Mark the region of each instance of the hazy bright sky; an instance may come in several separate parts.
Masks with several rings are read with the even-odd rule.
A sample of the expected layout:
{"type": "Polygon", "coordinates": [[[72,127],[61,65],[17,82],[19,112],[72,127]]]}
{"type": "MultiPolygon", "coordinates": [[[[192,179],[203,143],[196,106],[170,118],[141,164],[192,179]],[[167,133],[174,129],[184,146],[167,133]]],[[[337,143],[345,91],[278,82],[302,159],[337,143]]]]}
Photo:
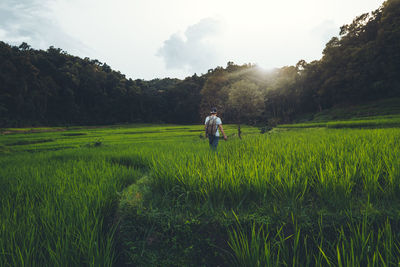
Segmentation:
{"type": "Polygon", "coordinates": [[[266,69],[296,64],[302,58],[308,62],[321,58],[323,48],[330,38],[338,35],[340,26],[350,23],[357,16],[376,9],[385,1],[381,0],[249,0],[245,1],[229,0],[46,0],[0,0],[0,40],[15,45],[26,42],[36,49],[46,49],[51,45],[62,49],[73,55],[95,59],[105,62],[113,68],[134,79],[139,78],[148,80],[153,78],[174,77],[182,78],[197,73],[206,73],[208,69],[226,65],[229,60],[237,64],[254,63],[266,69]]]}

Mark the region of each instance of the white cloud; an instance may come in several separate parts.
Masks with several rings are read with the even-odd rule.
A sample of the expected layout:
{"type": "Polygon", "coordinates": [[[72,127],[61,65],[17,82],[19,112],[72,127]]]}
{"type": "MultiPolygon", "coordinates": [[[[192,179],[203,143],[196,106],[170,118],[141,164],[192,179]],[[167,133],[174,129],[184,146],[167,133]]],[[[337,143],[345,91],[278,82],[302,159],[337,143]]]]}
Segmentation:
{"type": "Polygon", "coordinates": [[[18,1],[14,0],[2,0],[0,7],[0,35],[2,40],[14,45],[18,45],[23,42],[26,42],[34,48],[39,49],[46,49],[51,46],[58,47],[70,53],[82,55],[90,50],[81,43],[81,42],[66,34],[60,27],[57,21],[57,19],[52,16],[51,10],[47,6],[51,6],[52,0],[45,0],[41,1],[37,0],[22,0],[18,1]]]}
{"type": "Polygon", "coordinates": [[[325,20],[313,28],[309,33],[317,38],[315,39],[319,39],[324,42],[328,42],[332,37],[340,35],[339,34],[340,25],[338,25],[331,19],[327,20],[325,20]]]}
{"type": "Polygon", "coordinates": [[[182,37],[177,32],[171,35],[168,40],[164,41],[163,45],[156,54],[164,59],[167,69],[187,70],[192,72],[203,73],[208,69],[215,67],[219,60],[218,61],[219,56],[218,49],[213,40],[221,31],[221,22],[212,18],[205,18],[199,22],[188,27],[182,37]]]}

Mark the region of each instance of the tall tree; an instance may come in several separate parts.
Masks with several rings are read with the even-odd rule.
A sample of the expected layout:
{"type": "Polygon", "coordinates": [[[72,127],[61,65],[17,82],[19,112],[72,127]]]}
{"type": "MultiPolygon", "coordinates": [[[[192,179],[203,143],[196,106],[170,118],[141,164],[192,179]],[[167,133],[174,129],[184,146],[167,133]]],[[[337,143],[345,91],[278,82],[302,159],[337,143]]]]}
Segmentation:
{"type": "Polygon", "coordinates": [[[248,80],[240,80],[228,86],[228,88],[224,88],[229,92],[226,110],[231,113],[236,120],[238,127],[238,135],[241,139],[241,123],[256,123],[258,119],[262,113],[264,109],[264,97],[262,92],[260,88],[254,83],[248,80]]]}

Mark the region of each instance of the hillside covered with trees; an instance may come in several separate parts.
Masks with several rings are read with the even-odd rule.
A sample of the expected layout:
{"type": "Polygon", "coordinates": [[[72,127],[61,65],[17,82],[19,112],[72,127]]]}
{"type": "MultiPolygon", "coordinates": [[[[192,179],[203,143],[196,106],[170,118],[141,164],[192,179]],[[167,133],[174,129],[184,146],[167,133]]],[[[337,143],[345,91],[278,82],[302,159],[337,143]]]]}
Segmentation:
{"type": "Polygon", "coordinates": [[[0,42],[0,127],[50,125],[91,124],[104,124],[137,122],[199,123],[211,106],[216,106],[226,122],[247,123],[272,123],[289,122],[301,114],[318,112],[339,105],[355,105],[378,99],[400,97],[400,0],[388,0],[378,10],[356,17],[352,23],[341,27],[340,36],[332,38],[326,45],[322,59],[308,63],[301,59],[295,66],[286,66],[267,73],[252,64],[237,65],[229,61],[226,67],[217,67],[200,76],[195,74],[182,80],[169,78],[146,81],[128,79],[120,72],[112,70],[108,64],[86,58],[82,59],[71,55],[61,49],[52,47],[45,51],[32,49],[28,44],[24,43],[17,47],[0,42]]]}

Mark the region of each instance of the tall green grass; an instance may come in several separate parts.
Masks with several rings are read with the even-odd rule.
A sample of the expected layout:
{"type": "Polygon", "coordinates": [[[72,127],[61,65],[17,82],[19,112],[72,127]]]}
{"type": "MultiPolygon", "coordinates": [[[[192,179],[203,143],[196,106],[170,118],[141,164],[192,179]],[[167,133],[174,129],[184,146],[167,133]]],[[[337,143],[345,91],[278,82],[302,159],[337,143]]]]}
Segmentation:
{"type": "Polygon", "coordinates": [[[201,126],[143,125],[132,125],[104,128],[60,129],[56,128],[36,129],[13,129],[13,134],[0,135],[0,266],[112,266],[119,255],[115,249],[115,232],[119,220],[114,217],[119,199],[119,193],[128,185],[140,178],[149,166],[152,156],[152,147],[160,143],[171,146],[178,140],[200,140],[199,135],[203,133],[201,126]]]}
{"type": "Polygon", "coordinates": [[[333,232],[336,236],[334,238],[327,236],[327,232],[320,229],[313,234],[303,233],[301,228],[293,221],[292,226],[294,226],[291,233],[285,233],[286,224],[274,229],[267,224],[256,225],[255,222],[246,228],[242,226],[238,220],[237,226],[230,231],[228,243],[232,251],[231,263],[235,266],[377,266],[397,266],[400,262],[400,240],[397,234],[392,231],[391,223],[388,221],[377,227],[370,224],[366,214],[360,222],[350,220],[346,225],[333,227],[333,232]]]}
{"type": "Polygon", "coordinates": [[[117,255],[114,249],[113,235],[115,230],[111,220],[114,211],[117,204],[117,192],[121,191],[123,187],[135,180],[138,174],[136,170],[111,163],[103,157],[98,157],[94,160],[84,160],[85,155],[91,151],[85,151],[75,152],[31,155],[27,154],[14,155],[1,158],[0,185],[0,266],[112,266],[117,255]],[[79,158],[80,153],[84,158],[79,158]]]}
{"type": "MultiPolygon", "coordinates": [[[[399,238],[400,177],[400,129],[348,129],[322,128],[275,131],[262,135],[254,133],[258,130],[251,127],[241,141],[233,137],[234,127],[226,126],[226,131],[231,138],[226,142],[221,141],[217,152],[211,151],[202,135],[202,126],[149,126],[145,127],[124,127],[109,129],[85,129],[62,132],[52,132],[1,136],[0,173],[0,266],[110,266],[116,263],[118,256],[115,235],[119,219],[114,216],[122,190],[146,175],[146,192],[138,192],[141,187],[137,185],[134,193],[143,193],[140,204],[135,207],[135,212],[155,215],[160,209],[171,213],[166,218],[175,216],[175,211],[181,209],[183,218],[201,212],[201,216],[222,216],[234,210],[237,215],[237,226],[227,229],[225,242],[230,250],[232,263],[242,266],[274,266],[278,265],[305,266],[321,265],[344,266],[352,265],[391,266],[399,263],[399,238]]],[[[131,247],[141,248],[141,255],[147,246],[127,241],[131,247]]],[[[140,201],[134,196],[126,204],[134,206],[140,201]]],[[[155,224],[149,224],[143,236],[148,236],[155,224]]],[[[123,222],[134,227],[135,221],[123,222]]],[[[142,257],[135,255],[132,260],[142,257]]]]}
{"type": "Polygon", "coordinates": [[[232,263],[241,266],[335,266],[393,266],[400,258],[397,248],[400,244],[400,236],[392,234],[399,230],[400,184],[400,150],[399,129],[320,129],[274,132],[264,135],[248,136],[240,140],[236,139],[221,143],[216,153],[210,150],[206,142],[176,142],[173,147],[161,143],[142,150],[140,154],[150,162],[150,179],[151,197],[146,199],[149,203],[141,203],[144,212],[155,209],[167,209],[190,218],[191,214],[206,214],[223,224],[226,219],[219,219],[217,214],[234,210],[238,215],[238,220],[242,226],[233,227],[228,235],[229,245],[233,255],[232,263]],[[171,208],[181,206],[182,211],[171,208]],[[156,202],[157,196],[162,196],[160,201],[156,202]],[[249,222],[248,216],[255,219],[249,222]]]}
{"type": "Polygon", "coordinates": [[[277,199],[299,203],[307,198],[316,199],[334,204],[338,201],[346,203],[356,196],[376,198],[398,199],[400,186],[400,166],[397,161],[400,157],[399,138],[400,129],[374,130],[331,130],[317,129],[279,134],[253,136],[243,140],[234,140],[220,146],[218,153],[213,153],[203,144],[198,143],[181,145],[176,144],[174,149],[169,149],[164,145],[159,145],[152,153],[152,167],[155,187],[165,191],[177,187],[195,196],[196,201],[206,201],[218,204],[225,204],[229,207],[234,207],[244,201],[254,201],[261,204],[272,199],[277,199]]]}

